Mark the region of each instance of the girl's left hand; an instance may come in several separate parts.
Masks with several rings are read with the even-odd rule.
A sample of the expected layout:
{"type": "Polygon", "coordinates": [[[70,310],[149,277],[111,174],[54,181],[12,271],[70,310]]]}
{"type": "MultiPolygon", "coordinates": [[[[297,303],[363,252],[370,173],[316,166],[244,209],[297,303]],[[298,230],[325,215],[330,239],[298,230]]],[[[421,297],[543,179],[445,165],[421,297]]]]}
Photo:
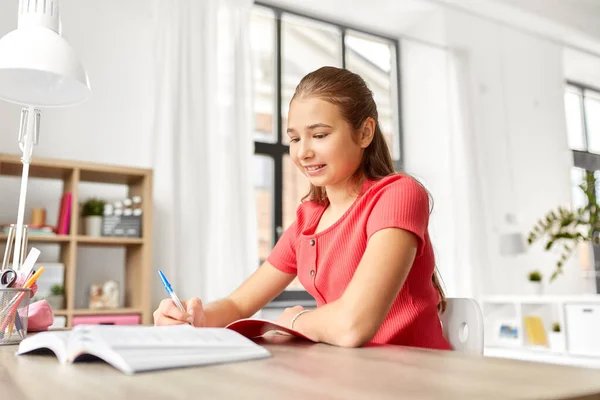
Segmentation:
{"type": "Polygon", "coordinates": [[[295,307],[286,308],[283,312],[279,317],[276,322],[278,324],[291,329],[291,321],[294,316],[299,312],[304,310],[304,307],[300,306],[293,306],[295,307]]]}

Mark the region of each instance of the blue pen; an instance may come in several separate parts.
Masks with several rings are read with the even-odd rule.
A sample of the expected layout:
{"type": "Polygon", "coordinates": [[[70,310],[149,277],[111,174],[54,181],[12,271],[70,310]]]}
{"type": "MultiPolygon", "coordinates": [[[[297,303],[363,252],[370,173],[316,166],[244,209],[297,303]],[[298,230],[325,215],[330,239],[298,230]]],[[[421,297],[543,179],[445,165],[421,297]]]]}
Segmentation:
{"type": "MultiPolygon", "coordinates": [[[[169,282],[164,274],[161,270],[158,270],[159,275],[164,286],[167,292],[171,298],[177,306],[182,312],[187,313],[183,306],[181,302],[174,291],[173,290],[169,282]]],[[[192,325],[193,327],[193,324],[189,324],[192,325]]]]}

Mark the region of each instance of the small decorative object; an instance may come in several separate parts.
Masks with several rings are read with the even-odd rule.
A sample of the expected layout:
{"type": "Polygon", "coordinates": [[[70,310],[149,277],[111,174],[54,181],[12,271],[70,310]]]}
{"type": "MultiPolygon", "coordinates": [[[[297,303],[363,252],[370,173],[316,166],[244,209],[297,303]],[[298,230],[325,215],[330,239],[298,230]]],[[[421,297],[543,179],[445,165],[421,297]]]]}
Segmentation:
{"type": "Polygon", "coordinates": [[[105,308],[117,308],[119,305],[119,287],[117,282],[113,281],[107,281],[103,287],[103,294],[104,304],[105,308]]]}
{"type": "Polygon", "coordinates": [[[45,226],[46,224],[46,209],[44,208],[33,208],[31,212],[31,221],[30,226],[45,226]]]}
{"type": "Polygon", "coordinates": [[[50,305],[53,310],[57,310],[64,309],[64,286],[56,284],[51,287],[50,291],[50,295],[47,296],[46,299],[50,305]]]}
{"type": "Polygon", "coordinates": [[[494,338],[497,344],[515,347],[520,345],[519,334],[518,326],[516,320],[509,319],[511,320],[499,320],[495,322],[494,332],[495,332],[494,338]]]}
{"type": "Polygon", "coordinates": [[[552,326],[552,331],[548,333],[548,338],[549,346],[552,351],[559,352],[563,352],[565,348],[565,342],[563,334],[562,335],[560,324],[556,321],[552,326]]]}
{"type": "Polygon", "coordinates": [[[560,325],[558,322],[554,322],[556,323],[553,323],[553,327],[552,331],[555,332],[561,333],[559,332],[561,332],[560,325]]]}
{"type": "Polygon", "coordinates": [[[538,240],[545,237],[545,250],[549,251],[556,247],[560,247],[561,255],[557,262],[555,270],[550,277],[549,282],[553,281],[562,271],[564,264],[581,242],[589,242],[596,245],[600,244],[600,208],[596,196],[596,180],[594,176],[594,172],[586,171],[585,181],[578,187],[584,192],[586,199],[585,206],[572,210],[562,206],[549,212],[535,224],[528,237],[528,245],[532,244],[538,240]]]}
{"type": "Polygon", "coordinates": [[[104,309],[119,308],[119,287],[117,282],[113,281],[108,281],[104,283],[95,283],[91,285],[90,292],[90,300],[89,307],[92,309],[104,309]]]}
{"type": "Polygon", "coordinates": [[[543,326],[543,322],[541,318],[536,316],[526,316],[524,319],[524,324],[527,335],[527,341],[529,345],[548,346],[547,336],[543,326]]]}
{"type": "Polygon", "coordinates": [[[89,236],[101,236],[102,230],[102,218],[104,209],[105,201],[93,198],[88,200],[84,203],[82,211],[82,215],[85,221],[85,234],[89,236]]]}
{"type": "Polygon", "coordinates": [[[126,198],[122,200],[118,200],[111,203],[107,203],[104,208],[104,216],[102,226],[102,236],[108,236],[131,237],[142,237],[142,219],[143,209],[141,208],[142,200],[140,196],[134,196],[131,198],[126,198]]]}
{"type": "Polygon", "coordinates": [[[528,276],[529,280],[529,293],[535,295],[541,295],[543,290],[542,281],[542,276],[540,272],[536,270],[537,271],[531,271],[528,276]]]}

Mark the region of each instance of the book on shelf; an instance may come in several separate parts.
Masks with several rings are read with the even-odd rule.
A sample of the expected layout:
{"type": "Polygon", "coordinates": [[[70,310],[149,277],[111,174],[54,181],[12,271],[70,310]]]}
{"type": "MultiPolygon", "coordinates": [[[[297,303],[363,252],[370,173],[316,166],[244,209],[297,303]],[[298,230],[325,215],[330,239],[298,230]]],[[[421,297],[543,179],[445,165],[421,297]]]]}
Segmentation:
{"type": "Polygon", "coordinates": [[[55,228],[55,232],[60,235],[69,235],[70,220],[72,207],[72,192],[67,192],[62,195],[57,224],[55,228]]]}
{"type": "MultiPolygon", "coordinates": [[[[56,235],[54,227],[47,225],[28,225],[28,235],[31,236],[33,235],[38,236],[52,236],[56,235]]],[[[10,224],[5,224],[7,225],[2,225],[1,230],[2,234],[8,234],[10,230],[10,224]]]]}
{"type": "Polygon", "coordinates": [[[271,352],[236,331],[225,328],[195,328],[189,325],[163,326],[121,326],[99,325],[79,325],[69,331],[51,331],[39,333],[28,337],[19,344],[17,355],[22,355],[46,349],[52,351],[61,364],[65,364],[97,358],[104,361],[126,374],[130,375],[138,372],[250,360],[271,357],[271,352]]]}

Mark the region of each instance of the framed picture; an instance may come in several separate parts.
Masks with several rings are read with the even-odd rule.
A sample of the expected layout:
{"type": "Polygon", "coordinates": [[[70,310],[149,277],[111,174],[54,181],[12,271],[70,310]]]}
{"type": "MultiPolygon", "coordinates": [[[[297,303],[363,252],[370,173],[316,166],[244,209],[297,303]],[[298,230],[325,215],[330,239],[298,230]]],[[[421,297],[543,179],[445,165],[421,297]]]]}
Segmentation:
{"type": "Polygon", "coordinates": [[[113,281],[108,281],[101,283],[95,283],[90,286],[89,308],[94,309],[111,309],[118,308],[119,304],[119,286],[117,282],[113,281]]]}
{"type": "Polygon", "coordinates": [[[513,346],[520,346],[520,329],[516,319],[500,319],[495,322],[494,327],[494,339],[496,343],[500,345],[513,346]]]}

